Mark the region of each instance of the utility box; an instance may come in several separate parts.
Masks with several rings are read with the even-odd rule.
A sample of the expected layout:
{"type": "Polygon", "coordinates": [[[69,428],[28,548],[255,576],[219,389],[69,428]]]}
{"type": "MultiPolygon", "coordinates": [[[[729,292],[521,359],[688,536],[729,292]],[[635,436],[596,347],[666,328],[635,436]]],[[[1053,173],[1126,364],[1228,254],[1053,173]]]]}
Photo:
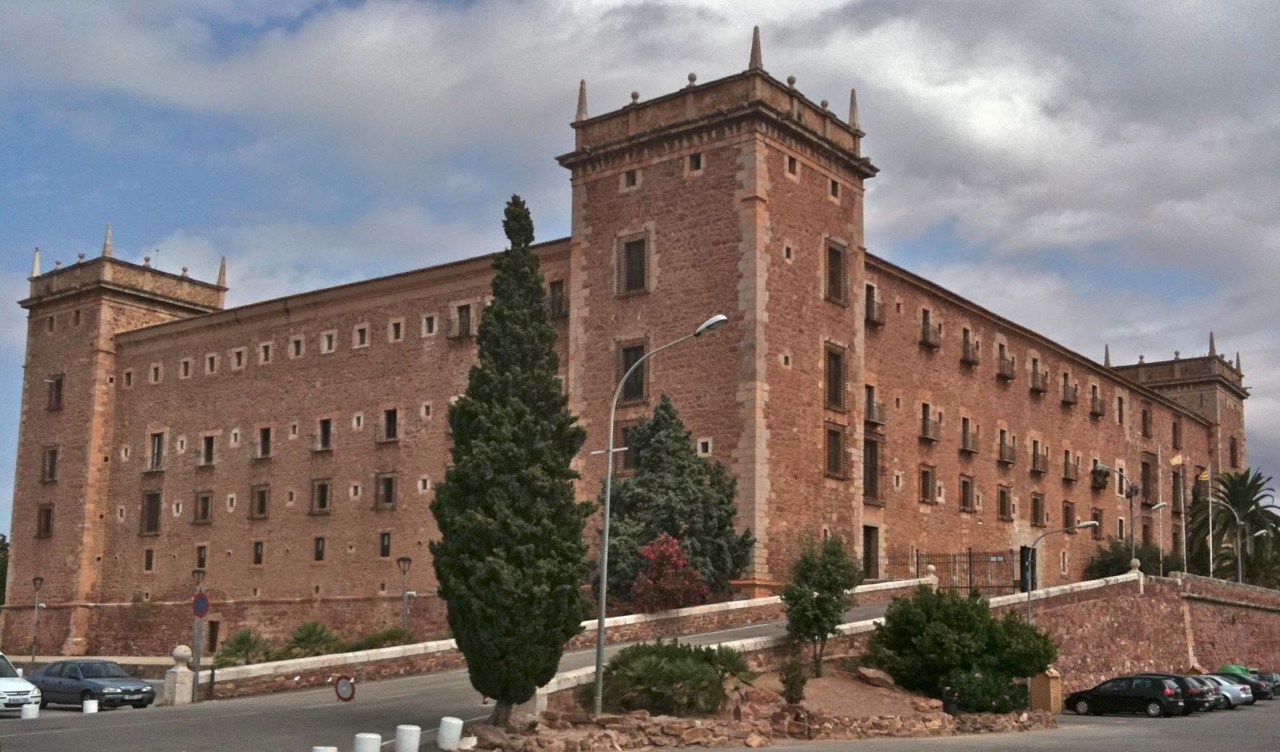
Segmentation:
{"type": "Polygon", "coordinates": [[[1045,710],[1056,714],[1062,711],[1063,705],[1063,695],[1061,675],[1054,668],[1049,668],[1046,672],[1032,677],[1030,681],[1030,702],[1031,710],[1045,710]]]}

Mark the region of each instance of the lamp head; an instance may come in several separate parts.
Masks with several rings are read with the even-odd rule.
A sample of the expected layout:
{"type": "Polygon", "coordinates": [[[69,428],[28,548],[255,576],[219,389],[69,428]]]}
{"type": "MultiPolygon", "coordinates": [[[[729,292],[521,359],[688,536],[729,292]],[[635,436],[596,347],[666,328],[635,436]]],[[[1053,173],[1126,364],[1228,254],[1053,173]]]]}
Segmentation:
{"type": "Polygon", "coordinates": [[[716,314],[709,318],[696,328],[693,336],[697,337],[722,325],[728,321],[727,317],[723,314],[716,314]]]}
{"type": "Polygon", "coordinates": [[[32,580],[33,589],[37,591],[41,588],[44,582],[44,578],[41,576],[35,576],[32,580]]]}
{"type": "Polygon", "coordinates": [[[1099,462],[1094,465],[1094,469],[1100,469],[1108,471],[1112,471],[1115,469],[1103,463],[1099,462]]]}
{"type": "Polygon", "coordinates": [[[203,568],[196,568],[192,570],[192,577],[197,587],[201,585],[206,575],[206,570],[203,568]]]}
{"type": "Polygon", "coordinates": [[[1073,528],[1078,529],[1098,527],[1098,520],[1088,520],[1077,523],[1073,528]]]}
{"type": "Polygon", "coordinates": [[[1150,510],[1154,512],[1159,510],[1168,506],[1167,502],[1160,502],[1153,506],[1150,510]]]}
{"type": "Polygon", "coordinates": [[[412,563],[412,558],[407,556],[401,556],[395,560],[401,574],[407,574],[412,563]]]}

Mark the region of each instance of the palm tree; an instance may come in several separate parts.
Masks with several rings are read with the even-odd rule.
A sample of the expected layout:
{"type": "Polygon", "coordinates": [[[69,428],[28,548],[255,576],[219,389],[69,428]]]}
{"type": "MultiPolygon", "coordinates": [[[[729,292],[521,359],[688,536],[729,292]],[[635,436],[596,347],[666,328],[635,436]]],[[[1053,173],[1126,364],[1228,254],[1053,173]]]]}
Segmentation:
{"type": "Polygon", "coordinates": [[[1270,544],[1280,542],[1280,516],[1277,509],[1269,503],[1274,500],[1274,490],[1271,486],[1272,478],[1251,468],[1238,473],[1221,473],[1214,478],[1211,501],[1202,496],[1193,499],[1188,529],[1189,557],[1203,562],[1206,557],[1205,541],[1209,533],[1210,508],[1212,507],[1213,529],[1213,550],[1218,552],[1214,565],[1214,573],[1219,574],[1232,572],[1236,565],[1236,540],[1244,541],[1245,555],[1249,556],[1255,536],[1265,537],[1270,544]],[[1237,527],[1241,528],[1237,539],[1237,527]]]}

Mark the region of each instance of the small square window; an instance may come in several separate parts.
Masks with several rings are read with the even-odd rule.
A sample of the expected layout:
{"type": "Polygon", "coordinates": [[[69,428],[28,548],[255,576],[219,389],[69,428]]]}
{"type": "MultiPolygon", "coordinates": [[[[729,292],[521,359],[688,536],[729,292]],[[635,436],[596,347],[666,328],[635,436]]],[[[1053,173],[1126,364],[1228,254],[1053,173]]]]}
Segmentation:
{"type": "Polygon", "coordinates": [[[626,188],[635,188],[638,184],[638,173],[636,169],[626,170],[623,176],[623,186],[626,188]]]}
{"type": "Polygon", "coordinates": [[[268,364],[272,362],[273,352],[273,344],[268,342],[259,344],[259,364],[268,364]]]}
{"type": "Polygon", "coordinates": [[[246,348],[236,348],[230,351],[231,365],[232,370],[240,370],[244,368],[246,364],[246,348]]]}
{"type": "Polygon", "coordinates": [[[193,373],[193,361],[189,358],[185,358],[179,361],[179,377],[182,379],[187,379],[191,377],[193,373]]]}
{"type": "Polygon", "coordinates": [[[377,492],[376,505],[378,508],[385,509],[395,508],[396,499],[396,477],[394,473],[384,473],[378,475],[376,481],[377,492]]]}
{"type": "Polygon", "coordinates": [[[126,388],[130,388],[133,386],[134,376],[134,372],[131,370],[125,370],[122,375],[123,379],[123,384],[126,388]]]}
{"type": "Polygon", "coordinates": [[[698,456],[706,457],[712,455],[713,445],[713,440],[710,438],[700,438],[697,443],[697,452],[698,456]]]}
{"type": "Polygon", "coordinates": [[[152,364],[149,371],[150,377],[150,383],[155,384],[162,382],[163,372],[163,368],[161,364],[152,364]]]}
{"type": "Polygon", "coordinates": [[[365,347],[369,344],[368,339],[368,326],[363,324],[355,326],[353,330],[352,345],[353,348],[361,348],[365,347]]]}
{"type": "Polygon", "coordinates": [[[205,358],[205,371],[206,375],[212,375],[217,373],[218,369],[218,356],[214,354],[207,354],[205,358]]]}
{"type": "Polygon", "coordinates": [[[327,479],[322,480],[317,480],[313,482],[311,513],[316,515],[329,514],[331,510],[331,482],[327,479]]]}
{"type": "Polygon", "coordinates": [[[269,512],[270,490],[268,486],[263,485],[252,488],[251,496],[252,500],[250,514],[251,519],[264,519],[268,518],[269,512]]]}
{"type": "Polygon", "coordinates": [[[291,358],[301,358],[305,353],[305,338],[301,336],[295,336],[290,339],[289,352],[291,358]]]}
{"type": "Polygon", "coordinates": [[[199,524],[209,523],[211,520],[211,503],[212,493],[204,492],[196,495],[194,506],[194,513],[193,522],[199,524]]]}
{"type": "Polygon", "coordinates": [[[336,350],[336,331],[321,332],[320,339],[320,347],[322,355],[332,353],[336,350]]]}
{"type": "Polygon", "coordinates": [[[688,160],[688,168],[691,173],[700,172],[703,168],[702,154],[699,152],[689,155],[688,160]]]}
{"type": "Polygon", "coordinates": [[[388,326],[388,340],[391,342],[399,342],[403,340],[404,332],[404,323],[402,319],[398,319],[390,322],[388,326]]]}

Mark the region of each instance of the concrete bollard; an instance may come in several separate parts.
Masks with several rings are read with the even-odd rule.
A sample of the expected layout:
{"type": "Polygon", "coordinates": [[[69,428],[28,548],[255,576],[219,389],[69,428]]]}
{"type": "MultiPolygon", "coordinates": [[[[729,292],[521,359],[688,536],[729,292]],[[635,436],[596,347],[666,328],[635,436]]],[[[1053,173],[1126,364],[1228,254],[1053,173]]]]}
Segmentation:
{"type": "Polygon", "coordinates": [[[99,704],[98,700],[94,699],[84,699],[82,705],[82,712],[85,714],[97,713],[99,704]]]}
{"type": "Polygon", "coordinates": [[[438,729],[436,747],[447,752],[457,749],[463,727],[463,722],[460,718],[447,716],[441,718],[438,729]]]}
{"type": "Polygon", "coordinates": [[[396,732],[394,752],[416,752],[420,749],[421,727],[416,725],[397,725],[396,732]]]}
{"type": "Polygon", "coordinates": [[[21,720],[29,720],[38,719],[40,709],[38,704],[26,704],[21,707],[21,720]]]}
{"type": "Polygon", "coordinates": [[[380,752],[381,746],[381,735],[373,733],[359,733],[355,736],[353,752],[380,752]]]}

